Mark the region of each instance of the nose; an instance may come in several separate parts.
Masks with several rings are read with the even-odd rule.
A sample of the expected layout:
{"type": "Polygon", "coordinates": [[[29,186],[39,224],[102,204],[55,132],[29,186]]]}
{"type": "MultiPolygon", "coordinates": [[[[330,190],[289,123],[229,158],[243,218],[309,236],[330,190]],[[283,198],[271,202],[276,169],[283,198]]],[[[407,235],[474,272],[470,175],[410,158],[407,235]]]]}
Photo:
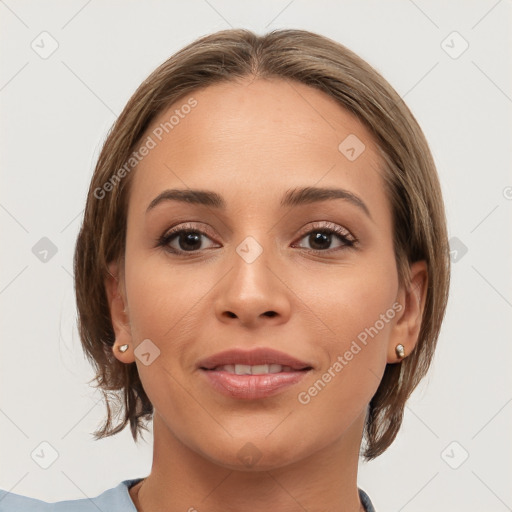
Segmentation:
{"type": "Polygon", "coordinates": [[[217,289],[217,296],[215,302],[215,311],[218,319],[224,323],[237,323],[243,326],[251,328],[266,325],[278,325],[288,321],[291,309],[290,292],[278,270],[279,266],[271,262],[268,256],[269,251],[265,250],[253,261],[246,260],[235,251],[231,260],[231,268],[217,289]]]}

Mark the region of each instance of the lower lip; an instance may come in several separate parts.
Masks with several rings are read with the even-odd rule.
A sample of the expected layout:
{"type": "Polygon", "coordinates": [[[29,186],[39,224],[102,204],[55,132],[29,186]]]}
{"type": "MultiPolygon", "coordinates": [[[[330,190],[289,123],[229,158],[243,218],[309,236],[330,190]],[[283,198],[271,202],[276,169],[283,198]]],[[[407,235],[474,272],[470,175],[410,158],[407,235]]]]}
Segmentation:
{"type": "Polygon", "coordinates": [[[240,375],[229,373],[225,371],[204,370],[200,370],[215,390],[229,397],[241,399],[256,399],[269,397],[279,393],[302,380],[309,371],[304,371],[282,372],[274,374],[250,375],[240,375]]]}

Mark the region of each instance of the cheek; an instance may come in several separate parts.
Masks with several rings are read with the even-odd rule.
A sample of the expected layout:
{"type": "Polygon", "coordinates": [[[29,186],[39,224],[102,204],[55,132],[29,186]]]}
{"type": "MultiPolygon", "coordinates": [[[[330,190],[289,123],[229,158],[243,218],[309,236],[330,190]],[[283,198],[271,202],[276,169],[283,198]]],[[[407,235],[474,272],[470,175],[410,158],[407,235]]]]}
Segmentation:
{"type": "Polygon", "coordinates": [[[323,307],[318,310],[324,323],[329,329],[322,328],[323,336],[317,336],[318,348],[324,353],[323,364],[305,387],[299,390],[296,398],[300,408],[312,418],[322,419],[326,437],[334,436],[348,428],[352,421],[361,415],[379,386],[386,364],[388,342],[396,312],[393,308],[394,298],[393,288],[385,282],[379,283],[358,282],[346,281],[343,290],[323,296],[323,307]]]}
{"type": "Polygon", "coordinates": [[[314,323],[310,327],[317,330],[316,341],[317,348],[324,354],[322,369],[318,372],[315,389],[307,390],[303,402],[315,400],[319,402],[331,401],[343,411],[350,410],[350,404],[363,404],[369,400],[377,388],[386,365],[388,345],[394,323],[397,317],[397,307],[396,300],[398,285],[398,278],[393,258],[358,268],[342,269],[327,280],[317,276],[315,292],[310,283],[304,283],[300,292],[315,314],[314,323]],[[316,400],[316,396],[321,394],[323,398],[316,400]]]}
{"type": "Polygon", "coordinates": [[[326,347],[338,343],[345,344],[352,339],[356,339],[358,335],[378,322],[378,328],[383,334],[387,334],[390,328],[391,322],[395,315],[393,310],[386,314],[393,305],[397,295],[398,287],[398,278],[393,258],[388,261],[377,261],[363,265],[355,265],[351,267],[341,267],[327,274],[317,273],[313,282],[307,275],[303,280],[295,281],[295,290],[315,315],[318,325],[325,333],[326,347]],[[385,315],[387,320],[382,326],[381,315],[385,315]]]}
{"type": "Polygon", "coordinates": [[[135,342],[145,338],[160,340],[181,336],[187,325],[201,307],[201,303],[218,280],[214,275],[192,269],[185,269],[178,265],[172,267],[168,265],[162,255],[139,257],[134,253],[126,262],[126,292],[129,299],[129,305],[130,323],[135,342]]]}

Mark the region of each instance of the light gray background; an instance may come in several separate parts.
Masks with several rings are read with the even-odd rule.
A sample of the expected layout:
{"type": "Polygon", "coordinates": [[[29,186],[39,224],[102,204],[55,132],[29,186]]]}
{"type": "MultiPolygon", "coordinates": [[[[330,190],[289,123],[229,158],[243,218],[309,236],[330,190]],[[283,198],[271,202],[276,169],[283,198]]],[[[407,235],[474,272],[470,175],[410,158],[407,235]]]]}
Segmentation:
{"type": "Polygon", "coordinates": [[[0,194],[1,258],[0,291],[1,329],[0,394],[0,488],[50,501],[92,497],[126,479],[148,475],[151,465],[151,442],[135,445],[128,430],[115,437],[95,442],[90,434],[99,424],[105,412],[98,393],[87,383],[94,375],[82,353],[76,329],[72,269],[72,256],[91,173],[107,131],[139,83],[162,61],[199,36],[230,27],[247,27],[259,33],[282,27],[313,30],[341,42],[366,59],[386,77],[411,107],[431,145],[444,191],[454,258],[450,303],[432,369],[408,403],[402,430],[393,446],[377,460],[359,467],[359,485],[370,494],[379,511],[512,511],[511,470],[512,377],[510,372],[512,292],[510,277],[512,189],[511,160],[512,73],[511,68],[511,1],[272,1],[198,0],[187,2],[129,1],[29,1],[0,0],[1,189],[0,194]],[[42,469],[30,455],[45,440],[58,452],[58,459],[47,469],[42,469]],[[58,252],[44,263],[31,250],[45,236],[56,245],[58,252]],[[51,40],[39,35],[46,30],[58,43],[58,49],[44,60],[30,45],[51,49],[51,40]],[[465,41],[470,45],[459,57],[465,41]]]}

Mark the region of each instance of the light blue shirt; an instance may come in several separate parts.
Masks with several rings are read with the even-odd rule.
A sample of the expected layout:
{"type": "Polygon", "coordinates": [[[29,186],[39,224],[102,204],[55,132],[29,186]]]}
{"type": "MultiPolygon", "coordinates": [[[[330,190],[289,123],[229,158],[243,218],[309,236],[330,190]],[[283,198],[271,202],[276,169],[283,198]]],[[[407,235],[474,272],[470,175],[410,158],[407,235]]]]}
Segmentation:
{"type": "Polygon", "coordinates": [[[0,489],[0,512],[108,512],[138,512],[129,494],[129,488],[139,482],[143,478],[135,478],[137,479],[124,480],[115,487],[105,491],[96,497],[73,500],[69,500],[52,503],[48,503],[40,500],[19,495],[0,489]]]}
{"type": "MultiPolygon", "coordinates": [[[[52,503],[48,503],[40,500],[16,494],[0,489],[0,512],[115,512],[138,512],[129,494],[129,488],[142,480],[142,478],[137,478],[123,481],[115,487],[105,491],[96,497],[73,500],[69,500],[52,503]]],[[[366,512],[376,512],[368,496],[365,492],[359,489],[359,495],[366,512]]]]}

